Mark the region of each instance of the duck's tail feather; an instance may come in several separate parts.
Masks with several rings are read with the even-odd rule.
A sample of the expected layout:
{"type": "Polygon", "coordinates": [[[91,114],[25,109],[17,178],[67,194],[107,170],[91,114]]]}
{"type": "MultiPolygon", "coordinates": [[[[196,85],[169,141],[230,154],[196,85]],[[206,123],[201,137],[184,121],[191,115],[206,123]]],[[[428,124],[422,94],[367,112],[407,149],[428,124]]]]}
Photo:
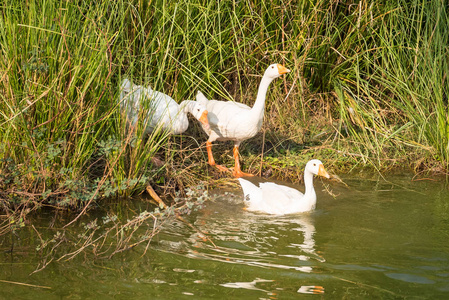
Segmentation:
{"type": "Polygon", "coordinates": [[[198,91],[196,97],[196,101],[204,105],[207,105],[208,100],[209,101],[201,91],[198,91]]]}
{"type": "Polygon", "coordinates": [[[129,79],[125,78],[122,82],[120,86],[119,103],[121,107],[126,107],[126,106],[129,101],[129,93],[131,92],[133,85],[129,79]]]}
{"type": "Polygon", "coordinates": [[[262,200],[262,190],[258,187],[249,181],[242,178],[240,178],[238,179],[243,190],[244,196],[244,200],[250,203],[254,203],[262,200]]]}
{"type": "Polygon", "coordinates": [[[132,84],[130,80],[126,78],[122,81],[122,83],[120,87],[121,91],[124,92],[128,93],[130,92],[132,88],[132,84]]]}

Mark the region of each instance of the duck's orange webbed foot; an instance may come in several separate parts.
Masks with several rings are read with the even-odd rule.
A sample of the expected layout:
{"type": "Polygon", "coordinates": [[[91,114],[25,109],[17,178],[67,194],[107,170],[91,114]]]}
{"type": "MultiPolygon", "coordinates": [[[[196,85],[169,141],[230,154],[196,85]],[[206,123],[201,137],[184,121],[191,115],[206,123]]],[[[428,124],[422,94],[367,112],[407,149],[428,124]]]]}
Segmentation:
{"type": "Polygon", "coordinates": [[[255,175],[248,173],[243,172],[240,170],[234,170],[232,173],[234,177],[238,178],[243,177],[251,177],[255,176],[255,175]]]}
{"type": "Polygon", "coordinates": [[[229,169],[226,167],[221,165],[215,164],[214,165],[219,171],[224,172],[229,172],[229,169]]]}

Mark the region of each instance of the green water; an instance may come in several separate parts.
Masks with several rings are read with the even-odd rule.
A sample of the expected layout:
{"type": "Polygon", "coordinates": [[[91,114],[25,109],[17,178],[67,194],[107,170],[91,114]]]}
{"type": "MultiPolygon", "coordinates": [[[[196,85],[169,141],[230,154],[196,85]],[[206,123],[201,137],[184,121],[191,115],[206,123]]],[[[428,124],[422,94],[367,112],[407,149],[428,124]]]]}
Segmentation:
{"type": "MultiPolygon", "coordinates": [[[[348,175],[342,179],[348,186],[324,180],[316,182],[318,198],[317,209],[313,213],[279,217],[260,215],[243,211],[240,190],[235,189],[234,194],[210,193],[212,199],[205,208],[188,217],[189,221],[208,234],[217,247],[199,237],[197,232],[180,221],[165,225],[161,233],[153,239],[145,255],[143,245],[105,260],[94,260],[88,255],[80,255],[72,261],[51,263],[42,271],[28,275],[36,269],[38,261],[34,249],[35,237],[26,241],[18,239],[13,253],[2,252],[0,279],[42,286],[32,287],[0,282],[1,289],[0,298],[11,299],[190,299],[287,299],[305,298],[350,299],[449,299],[449,198],[448,187],[444,180],[429,180],[413,181],[411,176],[390,176],[385,180],[378,178],[362,178],[348,175]],[[323,182],[337,197],[335,199],[323,190],[323,182]]],[[[9,239],[2,239],[1,249],[6,250],[9,239]]]]}

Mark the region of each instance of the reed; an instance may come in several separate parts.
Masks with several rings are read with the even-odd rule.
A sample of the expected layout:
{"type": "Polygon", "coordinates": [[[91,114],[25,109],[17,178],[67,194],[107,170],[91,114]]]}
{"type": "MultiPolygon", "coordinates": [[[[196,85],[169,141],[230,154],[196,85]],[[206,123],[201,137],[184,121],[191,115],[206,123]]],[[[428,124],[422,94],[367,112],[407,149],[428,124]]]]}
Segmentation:
{"type": "Polygon", "coordinates": [[[26,4],[19,1],[8,1],[2,8],[0,36],[3,54],[0,63],[2,71],[0,117],[0,129],[2,169],[2,188],[7,192],[4,199],[14,204],[22,204],[19,199],[24,196],[31,200],[39,202],[43,200],[59,206],[81,206],[91,200],[118,193],[129,192],[139,186],[144,187],[148,180],[148,168],[140,166],[150,163],[150,158],[159,147],[164,138],[159,135],[146,143],[141,142],[142,125],[134,133],[130,133],[120,115],[117,102],[122,63],[117,58],[117,46],[124,44],[125,18],[108,17],[112,14],[126,16],[130,9],[122,2],[88,4],[73,5],[70,1],[30,1],[26,4]],[[140,138],[133,140],[135,147],[130,147],[134,135],[140,138]]]}
{"type": "Polygon", "coordinates": [[[382,11],[378,12],[372,6],[366,7],[359,6],[359,19],[353,18],[351,25],[360,24],[359,29],[350,33],[352,48],[351,52],[339,51],[346,59],[345,68],[338,68],[333,81],[343,120],[351,129],[353,139],[363,145],[361,149],[372,153],[379,159],[394,156],[408,156],[413,159],[438,160],[444,168],[448,166],[447,95],[448,39],[444,29],[448,21],[447,7],[442,1],[400,1],[396,3],[386,1],[383,5],[382,11]]]}

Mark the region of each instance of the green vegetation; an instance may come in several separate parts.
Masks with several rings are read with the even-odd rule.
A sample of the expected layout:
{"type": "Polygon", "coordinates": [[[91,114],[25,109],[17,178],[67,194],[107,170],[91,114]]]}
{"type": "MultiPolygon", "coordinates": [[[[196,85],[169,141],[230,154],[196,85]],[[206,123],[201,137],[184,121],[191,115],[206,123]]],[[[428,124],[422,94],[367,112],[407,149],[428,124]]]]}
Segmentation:
{"type": "MultiPolygon", "coordinates": [[[[120,82],[125,77],[173,96],[175,100],[193,99],[199,88],[209,98],[232,99],[252,105],[261,75],[269,63],[280,62],[293,71],[283,79],[272,83],[268,97],[263,132],[242,146],[245,169],[268,175],[297,177],[310,156],[320,157],[331,171],[336,166],[352,168],[360,165],[383,169],[408,165],[419,171],[447,170],[449,159],[448,85],[449,53],[447,26],[449,22],[447,4],[443,0],[414,1],[397,0],[337,1],[148,1],[29,1],[7,0],[0,7],[0,198],[4,210],[36,208],[43,204],[61,207],[82,207],[97,200],[140,192],[149,184],[165,185],[168,195],[210,177],[203,147],[206,138],[195,122],[186,135],[171,138],[159,133],[142,138],[143,124],[139,125],[135,133],[129,131],[117,103],[120,82]],[[152,159],[156,154],[163,157],[165,167],[156,167],[152,159]]],[[[218,145],[216,161],[230,160],[227,149],[220,158],[218,145]]]]}

